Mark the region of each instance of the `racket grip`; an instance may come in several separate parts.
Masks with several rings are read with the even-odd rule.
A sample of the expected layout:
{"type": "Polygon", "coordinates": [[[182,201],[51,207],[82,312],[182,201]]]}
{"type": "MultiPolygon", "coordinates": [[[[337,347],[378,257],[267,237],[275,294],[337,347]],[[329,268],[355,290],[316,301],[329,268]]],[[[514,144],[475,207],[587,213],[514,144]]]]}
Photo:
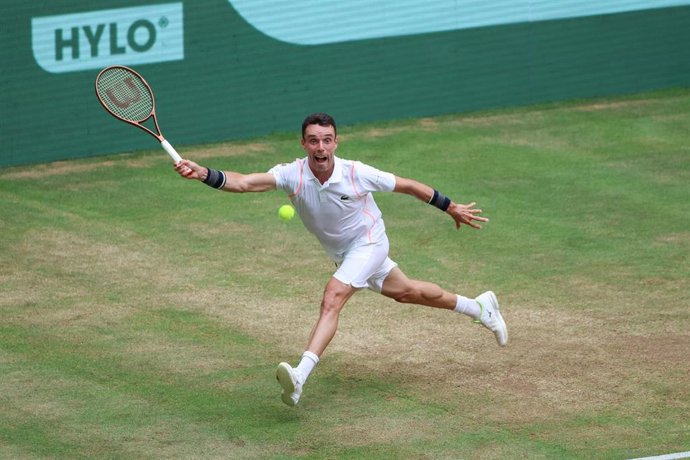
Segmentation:
{"type": "Polygon", "coordinates": [[[175,164],[179,162],[183,159],[180,156],[172,146],[167,140],[163,139],[161,142],[162,147],[163,147],[173,160],[175,164]]]}

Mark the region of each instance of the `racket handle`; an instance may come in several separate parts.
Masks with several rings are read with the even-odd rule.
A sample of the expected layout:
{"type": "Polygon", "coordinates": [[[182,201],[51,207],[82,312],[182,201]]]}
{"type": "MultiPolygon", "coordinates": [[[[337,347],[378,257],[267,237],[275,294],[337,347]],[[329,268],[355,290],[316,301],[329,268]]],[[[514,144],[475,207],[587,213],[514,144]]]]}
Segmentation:
{"type": "Polygon", "coordinates": [[[183,159],[180,156],[172,146],[167,140],[163,139],[161,142],[162,147],[163,147],[173,160],[175,164],[179,162],[183,159]]]}

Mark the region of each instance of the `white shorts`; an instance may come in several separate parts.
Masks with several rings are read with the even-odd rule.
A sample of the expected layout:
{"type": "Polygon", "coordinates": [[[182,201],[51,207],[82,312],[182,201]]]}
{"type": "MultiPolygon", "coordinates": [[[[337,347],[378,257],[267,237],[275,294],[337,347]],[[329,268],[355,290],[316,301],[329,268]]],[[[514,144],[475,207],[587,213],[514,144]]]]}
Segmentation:
{"type": "Polygon", "coordinates": [[[359,246],[352,249],[345,253],[342,260],[335,262],[338,268],[333,277],[344,283],[358,289],[367,287],[373,291],[380,293],[385,279],[393,268],[398,265],[388,257],[389,245],[387,238],[383,240],[377,243],[359,246]]]}

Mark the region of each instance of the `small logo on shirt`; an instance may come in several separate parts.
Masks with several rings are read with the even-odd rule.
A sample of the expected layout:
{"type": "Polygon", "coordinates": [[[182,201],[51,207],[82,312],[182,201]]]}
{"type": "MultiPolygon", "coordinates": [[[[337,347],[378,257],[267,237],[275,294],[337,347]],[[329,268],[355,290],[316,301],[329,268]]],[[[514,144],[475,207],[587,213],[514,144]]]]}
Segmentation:
{"type": "Polygon", "coordinates": [[[340,198],[340,200],[344,202],[345,201],[349,201],[351,200],[350,197],[346,195],[342,195],[340,198]]]}

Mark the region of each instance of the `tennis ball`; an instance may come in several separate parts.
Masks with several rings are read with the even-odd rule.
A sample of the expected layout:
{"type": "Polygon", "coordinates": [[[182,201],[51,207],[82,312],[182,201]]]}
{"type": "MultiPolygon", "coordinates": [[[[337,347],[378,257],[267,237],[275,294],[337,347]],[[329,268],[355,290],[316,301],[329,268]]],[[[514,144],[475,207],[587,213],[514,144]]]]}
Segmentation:
{"type": "Polygon", "coordinates": [[[287,221],[291,220],[294,217],[295,213],[295,209],[290,205],[287,205],[287,204],[280,207],[278,213],[279,216],[282,220],[287,221]]]}

